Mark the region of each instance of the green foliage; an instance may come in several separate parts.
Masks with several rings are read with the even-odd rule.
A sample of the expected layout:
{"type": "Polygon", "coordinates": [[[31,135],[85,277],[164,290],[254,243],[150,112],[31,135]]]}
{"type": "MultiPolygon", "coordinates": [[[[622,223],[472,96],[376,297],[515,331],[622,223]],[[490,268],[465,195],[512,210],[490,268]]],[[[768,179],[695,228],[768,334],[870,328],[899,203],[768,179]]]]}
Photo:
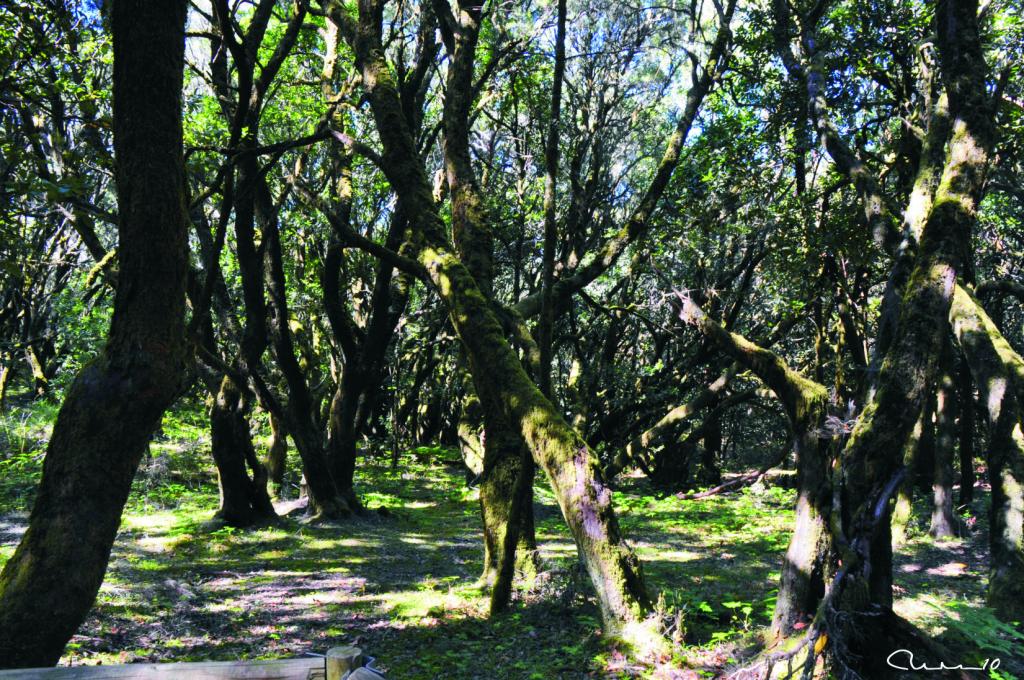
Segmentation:
{"type": "MultiPolygon", "coordinates": [[[[946,629],[943,636],[962,649],[969,650],[972,657],[969,662],[979,665],[987,658],[1017,659],[1024,644],[1024,634],[1020,627],[1020,621],[1016,625],[999,620],[991,608],[959,599],[944,600],[930,599],[926,603],[942,616],[940,623],[946,629]]],[[[990,677],[996,680],[1013,677],[996,669],[990,677]]]]}

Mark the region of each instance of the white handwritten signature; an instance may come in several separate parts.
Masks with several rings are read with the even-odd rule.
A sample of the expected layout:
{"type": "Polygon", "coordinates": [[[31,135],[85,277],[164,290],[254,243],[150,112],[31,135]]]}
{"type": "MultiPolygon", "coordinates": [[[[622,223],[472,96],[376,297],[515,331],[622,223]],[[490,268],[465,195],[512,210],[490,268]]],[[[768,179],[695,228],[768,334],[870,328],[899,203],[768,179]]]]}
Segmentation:
{"type": "Polygon", "coordinates": [[[1000,658],[986,659],[981,667],[965,666],[961,664],[951,666],[947,666],[944,662],[940,662],[938,666],[930,666],[926,663],[916,664],[912,651],[905,649],[897,649],[890,654],[886,659],[887,663],[890,667],[898,670],[911,671],[936,671],[959,670],[985,671],[998,669],[1001,664],[1000,658]],[[905,655],[907,665],[897,665],[893,658],[900,655],[905,655]]]}

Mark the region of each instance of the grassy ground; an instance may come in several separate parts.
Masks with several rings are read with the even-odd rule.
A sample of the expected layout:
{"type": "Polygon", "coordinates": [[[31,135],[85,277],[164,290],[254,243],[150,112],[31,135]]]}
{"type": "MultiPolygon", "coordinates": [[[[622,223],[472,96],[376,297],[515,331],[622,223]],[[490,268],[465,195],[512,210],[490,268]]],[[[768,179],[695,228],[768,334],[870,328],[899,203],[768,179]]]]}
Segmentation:
{"type": "MultiPolygon", "coordinates": [[[[344,643],[361,645],[394,678],[569,678],[642,675],[658,677],[715,677],[739,658],[768,620],[792,518],[793,492],[773,487],[755,487],[738,493],[694,501],[652,495],[641,480],[627,479],[615,499],[624,530],[640,553],[650,585],[660,596],[659,609],[673,627],[677,654],[660,668],[637,668],[600,638],[598,613],[576,564],[575,551],[549,490],[538,488],[536,513],[543,571],[519,591],[513,611],[492,621],[485,617],[487,600],[474,585],[482,560],[476,490],[467,488],[461,471],[436,456],[404,456],[394,471],[386,460],[368,460],[359,477],[364,501],[391,512],[334,524],[306,525],[298,515],[283,517],[274,525],[246,531],[227,530],[209,522],[218,502],[203,419],[197,411],[170,419],[137,478],[97,606],[68,648],[63,663],[108,663],[290,657],[344,643]]],[[[1014,672],[1013,655],[1021,656],[980,602],[985,580],[984,518],[967,538],[937,545],[916,525],[896,564],[898,612],[974,658],[1002,657],[1004,671],[1014,672]]],[[[51,413],[39,408],[5,415],[0,436],[0,565],[10,556],[24,527],[26,501],[36,478],[51,413]]],[[[984,498],[970,510],[983,516],[984,498]]]]}

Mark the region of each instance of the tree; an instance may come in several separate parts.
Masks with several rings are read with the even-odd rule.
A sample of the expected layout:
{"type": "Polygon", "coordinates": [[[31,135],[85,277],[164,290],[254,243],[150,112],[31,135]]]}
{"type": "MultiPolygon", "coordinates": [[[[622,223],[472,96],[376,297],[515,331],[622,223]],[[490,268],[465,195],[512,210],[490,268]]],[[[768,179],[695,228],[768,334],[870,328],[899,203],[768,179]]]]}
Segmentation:
{"type": "Polygon", "coordinates": [[[188,351],[184,336],[187,253],[181,106],[186,2],[151,3],[121,0],[114,5],[111,18],[114,42],[114,146],[119,215],[119,272],[113,317],[105,349],[75,378],[59,414],[45,459],[43,476],[26,534],[0,576],[0,667],[52,666],[92,605],[100,586],[134,474],[151,434],[182,387],[188,351]]]}

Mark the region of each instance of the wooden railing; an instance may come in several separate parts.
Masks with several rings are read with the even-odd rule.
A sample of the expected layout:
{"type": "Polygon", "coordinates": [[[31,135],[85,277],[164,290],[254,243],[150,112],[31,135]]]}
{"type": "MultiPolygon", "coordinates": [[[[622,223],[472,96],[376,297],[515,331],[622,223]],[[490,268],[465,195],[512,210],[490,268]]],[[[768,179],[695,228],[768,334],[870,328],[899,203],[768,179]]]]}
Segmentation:
{"type": "Polygon", "coordinates": [[[367,660],[358,647],[344,646],[330,649],[325,656],[277,660],[152,664],[99,665],[8,670],[0,672],[0,680],[169,680],[178,678],[192,680],[354,680],[365,678],[384,677],[363,668],[367,660]]]}

